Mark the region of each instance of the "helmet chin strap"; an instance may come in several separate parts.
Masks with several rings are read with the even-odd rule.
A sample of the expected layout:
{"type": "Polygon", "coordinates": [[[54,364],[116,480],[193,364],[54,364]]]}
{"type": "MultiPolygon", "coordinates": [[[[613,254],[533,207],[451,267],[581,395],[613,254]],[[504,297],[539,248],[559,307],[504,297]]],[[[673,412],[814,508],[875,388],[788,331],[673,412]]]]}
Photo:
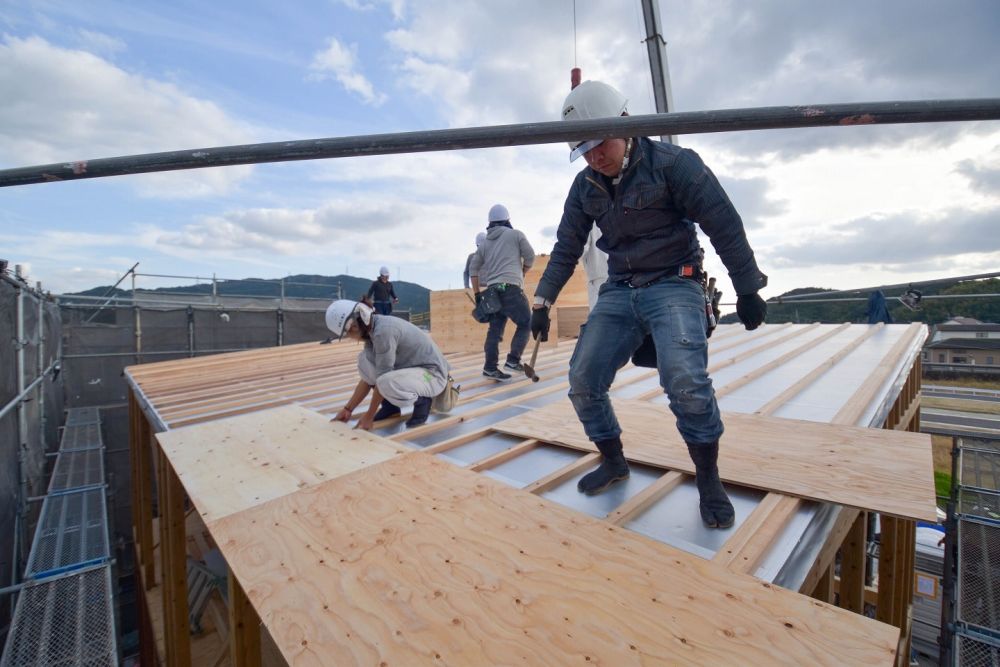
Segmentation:
{"type": "Polygon", "coordinates": [[[629,164],[631,152],[633,144],[633,139],[629,138],[627,141],[626,147],[623,158],[621,167],[617,176],[612,179],[612,184],[615,185],[619,184],[629,164]]]}

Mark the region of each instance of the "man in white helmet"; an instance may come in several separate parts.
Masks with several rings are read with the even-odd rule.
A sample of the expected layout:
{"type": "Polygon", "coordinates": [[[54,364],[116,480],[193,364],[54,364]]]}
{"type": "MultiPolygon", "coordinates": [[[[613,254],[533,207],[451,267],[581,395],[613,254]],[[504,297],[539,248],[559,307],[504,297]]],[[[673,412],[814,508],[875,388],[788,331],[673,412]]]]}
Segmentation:
{"type": "Polygon", "coordinates": [[[376,312],[383,315],[389,315],[392,311],[393,304],[398,303],[398,299],[394,291],[393,285],[389,280],[390,273],[387,266],[381,266],[379,270],[379,275],[377,279],[373,281],[367,293],[367,297],[371,299],[376,312]]]}
{"type": "MultiPolygon", "coordinates": [[[[580,492],[595,494],[629,475],[619,425],[607,393],[616,375],[647,336],[672,413],[694,463],[702,519],[708,527],[727,528],[734,524],[734,510],[718,475],[717,458],[723,426],[707,368],[706,306],[701,263],[703,255],[696,234],[696,223],[705,232],[727,268],[738,298],[737,314],[748,330],[763,323],[767,306],[757,292],[767,284],[767,278],[758,268],[740,217],[716,178],[694,151],[642,137],[587,140],[570,142],[571,161],[583,155],[588,165],[576,176],[567,198],[551,258],[535,292],[531,333],[547,340],[550,307],[573,272],[595,223],[602,233],[596,245],[608,255],[608,277],[581,333],[570,366],[570,398],[587,434],[604,456],[601,465],[578,482],[580,492]]],[[[608,84],[589,80],[576,87],[566,99],[561,113],[566,121],[625,116],[627,99],[608,84]]]]}
{"type": "Polygon", "coordinates": [[[507,207],[497,203],[489,211],[486,238],[471,259],[469,269],[470,278],[477,301],[486,295],[479,293],[483,286],[496,293],[502,308],[491,317],[484,347],[485,357],[483,375],[498,381],[510,380],[511,376],[507,371],[522,373],[523,367],[520,360],[530,334],[531,311],[523,290],[523,276],[534,263],[535,253],[523,232],[513,229],[507,207]],[[503,369],[499,369],[499,346],[508,318],[514,322],[516,328],[503,369]]]}
{"type": "Polygon", "coordinates": [[[429,415],[433,398],[445,389],[450,366],[431,338],[423,331],[403,319],[377,314],[367,304],[350,300],[336,300],[326,310],[326,324],[336,338],[346,338],[364,342],[364,348],[358,358],[358,368],[361,379],[351,397],[333,419],[346,422],[370,392],[375,391],[368,409],[358,421],[357,428],[370,430],[374,422],[400,415],[402,408],[413,406],[412,414],[406,425],[411,428],[425,423],[429,415]]]}
{"type": "MultiPolygon", "coordinates": [[[[463,275],[463,279],[464,289],[469,289],[471,285],[470,280],[470,267],[472,260],[476,253],[474,252],[468,255],[463,275]]],[[[477,249],[481,246],[486,237],[486,232],[479,232],[475,238],[475,245],[477,249]]]]}

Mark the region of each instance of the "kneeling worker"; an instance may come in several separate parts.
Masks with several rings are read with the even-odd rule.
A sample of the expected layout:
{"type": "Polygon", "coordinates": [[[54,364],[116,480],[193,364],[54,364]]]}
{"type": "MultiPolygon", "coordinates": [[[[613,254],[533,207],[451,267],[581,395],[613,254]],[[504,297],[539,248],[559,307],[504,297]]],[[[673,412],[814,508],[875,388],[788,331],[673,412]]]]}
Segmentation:
{"type": "Polygon", "coordinates": [[[369,431],[375,421],[399,415],[404,407],[414,406],[411,416],[405,425],[415,427],[425,423],[429,415],[433,398],[445,390],[450,366],[429,335],[412,324],[399,318],[375,314],[372,308],[363,303],[350,300],[336,300],[326,310],[326,324],[335,337],[363,341],[365,346],[358,358],[358,368],[361,379],[346,405],[337,413],[334,420],[347,422],[356,408],[373,389],[374,395],[368,410],[358,421],[357,428],[369,431]]]}

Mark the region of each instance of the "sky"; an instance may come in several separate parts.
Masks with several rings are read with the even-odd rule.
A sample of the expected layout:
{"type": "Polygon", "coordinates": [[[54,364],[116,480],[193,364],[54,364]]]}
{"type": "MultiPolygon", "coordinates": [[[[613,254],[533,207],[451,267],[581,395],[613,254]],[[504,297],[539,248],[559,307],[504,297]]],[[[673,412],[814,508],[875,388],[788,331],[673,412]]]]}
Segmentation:
{"type": "MultiPolygon", "coordinates": [[[[148,2],[0,0],[0,169],[199,147],[558,120],[574,64],[590,79],[607,81],[627,95],[632,115],[655,112],[639,0],[577,0],[494,0],[460,3],[441,0],[333,0],[287,3],[240,0],[148,2]]],[[[0,188],[0,255],[57,294],[111,284],[138,261],[140,274],[275,278],[299,274],[372,276],[385,264],[394,278],[436,289],[460,288],[465,260],[494,203],[503,203],[538,253],[550,253],[568,189],[582,162],[569,163],[566,143],[549,145],[291,162],[0,188]]],[[[771,277],[765,298],[799,287],[860,288],[1000,270],[1000,121],[681,135],[677,142],[698,152],[723,184],[741,215],[761,269],[771,277]]],[[[794,0],[659,0],[675,111],[809,104],[1000,97],[1000,4],[993,0],[846,0],[833,4],[794,0]]],[[[139,288],[191,283],[180,279],[139,277],[139,288]]],[[[710,273],[724,275],[724,268],[705,240],[710,273]]],[[[731,284],[722,278],[723,302],[732,300],[731,284]]]]}

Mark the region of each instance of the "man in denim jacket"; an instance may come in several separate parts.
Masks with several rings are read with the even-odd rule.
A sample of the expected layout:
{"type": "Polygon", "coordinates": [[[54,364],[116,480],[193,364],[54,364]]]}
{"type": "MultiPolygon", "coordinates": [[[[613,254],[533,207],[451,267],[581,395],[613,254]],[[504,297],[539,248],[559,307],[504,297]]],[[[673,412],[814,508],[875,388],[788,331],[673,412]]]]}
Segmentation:
{"type": "MultiPolygon", "coordinates": [[[[717,458],[723,426],[707,366],[706,311],[701,269],[702,254],[694,223],[700,225],[727,268],[738,298],[737,314],[747,329],[756,329],[765,319],[766,305],[757,292],[767,284],[767,277],[758,269],[740,217],[717,180],[694,151],[639,137],[571,142],[571,161],[583,154],[588,165],[575,179],[565,203],[552,256],[535,292],[531,326],[533,335],[547,340],[550,307],[573,272],[595,223],[602,231],[598,246],[608,254],[608,278],[582,330],[570,363],[570,398],[587,434],[604,456],[599,467],[582,478],[577,489],[591,495],[630,475],[621,442],[621,430],[607,394],[613,379],[646,337],[652,338],[660,381],[696,469],[700,513],[707,527],[728,528],[734,524],[734,510],[718,475],[717,458]]],[[[600,82],[586,81],[570,92],[563,107],[563,119],[576,120],[626,115],[626,100],[617,90],[600,82]]]]}

